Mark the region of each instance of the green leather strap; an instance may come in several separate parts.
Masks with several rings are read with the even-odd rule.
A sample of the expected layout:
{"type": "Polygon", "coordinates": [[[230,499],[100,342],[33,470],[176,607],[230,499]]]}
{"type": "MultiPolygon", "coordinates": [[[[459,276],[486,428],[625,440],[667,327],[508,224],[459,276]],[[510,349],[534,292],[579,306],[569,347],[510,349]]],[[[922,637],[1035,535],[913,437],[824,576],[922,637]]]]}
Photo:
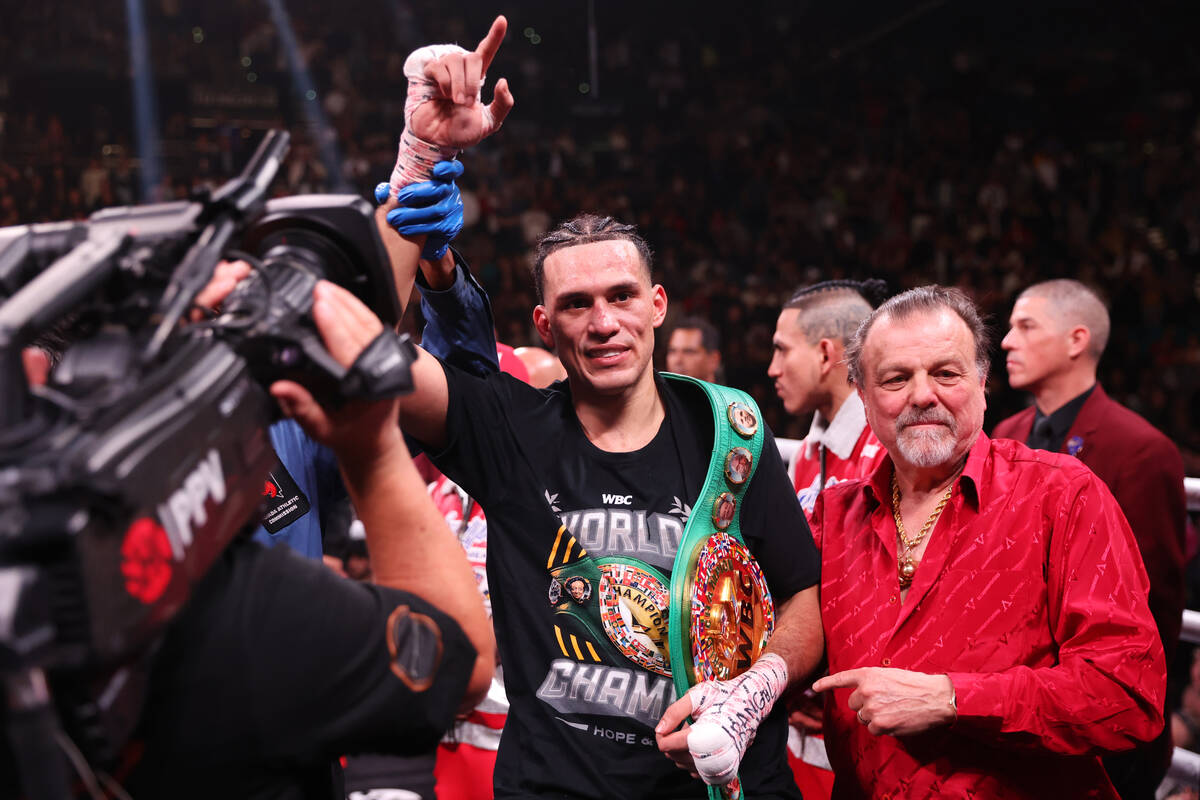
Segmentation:
{"type": "MultiPolygon", "coordinates": [[[[669,640],[672,674],[677,696],[682,696],[694,683],[689,642],[691,596],[685,596],[689,577],[694,574],[695,560],[705,541],[718,529],[713,520],[714,505],[720,495],[727,492],[733,496],[738,508],[757,468],[763,440],[763,432],[757,403],[746,393],[733,388],[705,382],[685,376],[663,373],[664,378],[691,383],[701,389],[709,400],[714,424],[714,439],[708,471],[699,495],[693,504],[672,569],[669,615],[669,640]],[[750,472],[741,484],[733,484],[726,476],[726,461],[731,450],[736,447],[745,447],[751,454],[750,472]],[[747,437],[736,430],[730,419],[730,407],[740,403],[751,411],[756,422],[753,434],[747,437]]],[[[740,513],[735,513],[733,519],[724,532],[741,542],[740,513]]]]}
{"type": "MultiPolygon", "coordinates": [[[[744,545],[740,530],[740,510],[742,500],[757,468],[764,438],[760,412],[753,398],[741,390],[663,372],[664,377],[672,380],[688,382],[701,389],[709,400],[713,418],[714,438],[708,472],[699,495],[693,504],[672,569],[669,612],[668,635],[672,677],[679,698],[695,683],[691,642],[692,591],[691,578],[695,575],[697,559],[708,538],[721,529],[717,522],[717,503],[726,495],[731,496],[735,504],[733,515],[724,532],[744,545]],[[735,448],[744,448],[750,452],[749,470],[739,484],[733,479],[741,475],[730,470],[730,458],[735,448]],[[752,431],[744,424],[747,418],[741,413],[743,409],[753,417],[752,431]]],[[[727,787],[708,786],[708,800],[723,800],[741,796],[739,778],[727,787]]]]}

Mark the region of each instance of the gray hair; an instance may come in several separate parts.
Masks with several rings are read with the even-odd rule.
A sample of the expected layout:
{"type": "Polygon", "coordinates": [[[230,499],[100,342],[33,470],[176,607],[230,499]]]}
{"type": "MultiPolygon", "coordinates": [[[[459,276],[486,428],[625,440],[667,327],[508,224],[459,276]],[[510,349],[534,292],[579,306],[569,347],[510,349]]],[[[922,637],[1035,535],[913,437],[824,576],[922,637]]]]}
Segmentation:
{"type": "Polygon", "coordinates": [[[1034,284],[1024,290],[1017,298],[1038,297],[1046,299],[1054,312],[1053,317],[1065,327],[1081,325],[1088,329],[1090,336],[1088,352],[1097,362],[1104,352],[1110,333],[1110,318],[1104,303],[1095,291],[1079,281],[1068,279],[1055,279],[1034,284]]]}
{"type": "Polygon", "coordinates": [[[847,343],[845,353],[849,382],[859,386],[863,385],[862,357],[864,345],[870,330],[878,319],[884,316],[897,320],[904,319],[919,313],[936,312],[945,309],[952,311],[965,323],[973,338],[975,346],[975,363],[980,376],[986,380],[990,364],[989,354],[991,343],[987,328],[976,306],[964,292],[956,288],[929,285],[908,290],[889,299],[871,313],[861,324],[847,343]]]}

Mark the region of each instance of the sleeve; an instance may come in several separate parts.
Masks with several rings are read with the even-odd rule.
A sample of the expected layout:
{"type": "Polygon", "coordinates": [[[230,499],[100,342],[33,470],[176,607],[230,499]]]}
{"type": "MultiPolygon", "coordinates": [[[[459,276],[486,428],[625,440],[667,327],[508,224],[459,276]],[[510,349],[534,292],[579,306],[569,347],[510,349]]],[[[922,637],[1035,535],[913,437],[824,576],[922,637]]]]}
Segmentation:
{"type": "Polygon", "coordinates": [[[264,552],[253,569],[246,572],[238,615],[243,650],[253,657],[241,667],[248,672],[253,690],[248,710],[265,761],[276,759],[304,762],[363,751],[410,754],[429,750],[452,724],[474,666],[476,652],[456,621],[419,597],[403,591],[351,581],[284,551],[264,552]]]}
{"type": "Polygon", "coordinates": [[[465,262],[457,252],[452,250],[455,258],[455,282],[450,289],[439,291],[430,289],[419,270],[416,277],[416,283],[421,294],[421,309],[427,323],[422,333],[422,345],[428,352],[449,363],[470,373],[482,376],[499,371],[493,315],[487,295],[471,274],[465,262]]]}
{"type": "MultiPolygon", "coordinates": [[[[513,433],[517,408],[527,409],[540,404],[541,393],[507,374],[500,372],[483,379],[443,362],[449,397],[446,426],[448,440],[441,452],[430,454],[435,466],[487,508],[506,497],[516,469],[520,449],[513,433]]],[[[540,446],[553,447],[544,429],[540,446]]]]}
{"type": "Polygon", "coordinates": [[[1156,437],[1143,446],[1131,449],[1122,460],[1123,467],[1112,489],[1135,537],[1151,586],[1150,607],[1167,650],[1173,652],[1179,636],[1181,615],[1186,603],[1185,573],[1186,565],[1186,505],[1183,462],[1177,449],[1168,439],[1156,437]]]}
{"type": "Polygon", "coordinates": [[[820,562],[805,515],[793,490],[772,433],[766,429],[758,466],[744,499],[744,505],[740,520],[743,537],[762,568],[777,603],[781,603],[796,593],[817,583],[820,575],[820,562]]]}
{"type": "Polygon", "coordinates": [[[1155,737],[1162,729],[1166,673],[1162,647],[1147,606],[1148,582],[1130,530],[1114,499],[1099,479],[1089,472],[1073,480],[1053,516],[1047,568],[1048,620],[1054,641],[1058,643],[1057,663],[1044,667],[1019,666],[999,673],[948,673],[955,690],[958,713],[957,730],[1014,746],[1077,755],[1124,750],[1155,737]]]}

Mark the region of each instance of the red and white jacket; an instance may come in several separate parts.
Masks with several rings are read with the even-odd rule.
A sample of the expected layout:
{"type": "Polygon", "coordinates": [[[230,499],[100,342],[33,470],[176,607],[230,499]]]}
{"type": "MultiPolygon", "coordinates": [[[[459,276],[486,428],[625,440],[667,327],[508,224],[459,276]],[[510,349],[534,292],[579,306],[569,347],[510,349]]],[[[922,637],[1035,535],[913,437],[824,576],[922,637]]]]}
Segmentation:
{"type": "Polygon", "coordinates": [[[798,497],[806,515],[811,515],[820,488],[821,454],[824,449],[825,463],[825,487],[848,480],[870,476],[882,461],[887,451],[873,433],[867,423],[864,407],[857,393],[853,392],[847,396],[831,421],[826,421],[818,411],[814,415],[810,429],[788,468],[798,497]]]}

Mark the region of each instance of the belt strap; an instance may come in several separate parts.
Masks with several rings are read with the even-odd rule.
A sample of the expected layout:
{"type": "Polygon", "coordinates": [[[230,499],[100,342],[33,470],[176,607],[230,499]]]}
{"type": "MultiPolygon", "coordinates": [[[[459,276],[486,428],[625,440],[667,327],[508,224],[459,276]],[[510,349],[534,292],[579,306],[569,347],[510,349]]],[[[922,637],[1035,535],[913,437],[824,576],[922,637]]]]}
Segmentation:
{"type": "MultiPolygon", "coordinates": [[[[703,558],[711,537],[718,536],[712,545],[723,553],[740,552],[745,570],[756,574],[766,609],[758,613],[769,629],[773,622],[771,600],[760,571],[746,550],[740,530],[740,506],[758,465],[764,437],[759,409],[752,397],[739,390],[678,375],[663,373],[666,379],[689,383],[701,389],[709,401],[713,419],[714,439],[708,472],[698,497],[693,505],[672,570],[669,612],[668,633],[672,676],[677,696],[682,696],[694,683],[716,676],[704,674],[693,652],[692,625],[697,609],[695,599],[698,562],[703,558]],[[720,533],[734,540],[743,547],[732,546],[720,533]]],[[[708,787],[709,800],[725,800],[741,797],[740,778],[723,787],[708,787]]],[[[759,650],[764,640],[756,643],[759,650]]]]}

